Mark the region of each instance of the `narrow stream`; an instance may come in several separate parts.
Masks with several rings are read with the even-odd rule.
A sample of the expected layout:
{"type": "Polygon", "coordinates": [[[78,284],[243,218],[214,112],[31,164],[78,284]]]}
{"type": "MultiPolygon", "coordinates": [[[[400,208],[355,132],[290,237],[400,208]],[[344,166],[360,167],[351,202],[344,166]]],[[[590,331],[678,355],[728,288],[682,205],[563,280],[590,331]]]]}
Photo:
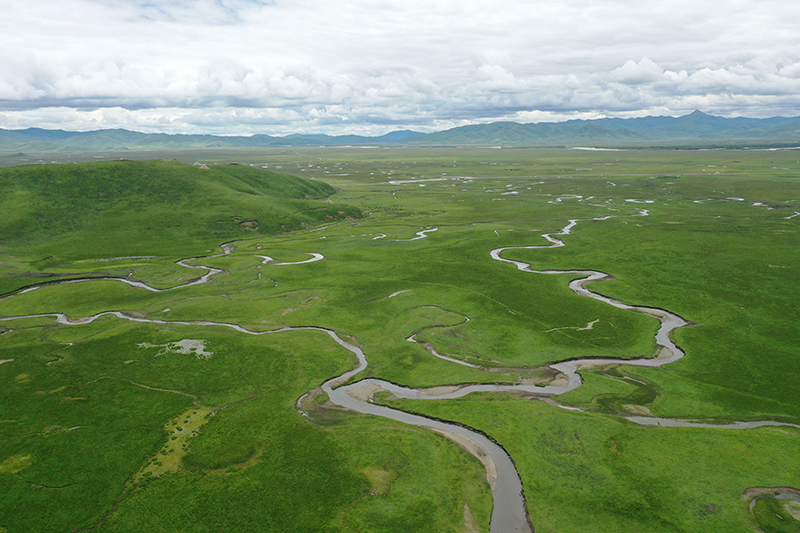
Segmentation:
{"type": "MultiPolygon", "coordinates": [[[[206,273],[199,278],[187,283],[163,289],[155,288],[144,283],[130,280],[126,278],[114,277],[87,277],[75,279],[48,282],[44,284],[27,287],[20,289],[0,298],[0,302],[8,299],[40,288],[45,285],[68,284],[95,281],[115,281],[124,283],[133,287],[140,288],[152,292],[162,292],[171,291],[191,286],[207,283],[212,276],[223,272],[223,270],[201,265],[190,265],[186,263],[189,261],[194,261],[202,258],[188,258],[177,261],[176,264],[186,268],[206,271],[206,273]]],[[[219,246],[223,251],[222,253],[204,257],[201,259],[206,259],[228,255],[235,248],[229,243],[224,243],[219,246]]],[[[140,258],[155,258],[155,256],[133,256],[129,257],[100,259],[95,261],[110,261],[140,258]]]]}

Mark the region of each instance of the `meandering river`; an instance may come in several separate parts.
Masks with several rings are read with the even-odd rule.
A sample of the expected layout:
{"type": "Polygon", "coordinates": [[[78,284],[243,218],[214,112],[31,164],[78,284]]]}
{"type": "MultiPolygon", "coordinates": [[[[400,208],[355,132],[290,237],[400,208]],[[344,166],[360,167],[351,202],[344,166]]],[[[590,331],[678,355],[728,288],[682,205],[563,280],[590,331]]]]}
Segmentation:
{"type": "MultiPolygon", "coordinates": [[[[503,258],[502,253],[515,249],[543,249],[565,246],[557,236],[566,235],[580,222],[606,220],[613,216],[590,219],[571,219],[560,231],[541,235],[551,244],[542,246],[522,246],[498,248],[489,253],[494,260],[516,266],[520,271],[536,274],[576,274],[583,276],[568,285],[578,295],[589,297],[621,309],[642,313],[652,317],[660,322],[655,338],[658,349],[656,357],[625,360],[612,358],[571,360],[548,365],[568,378],[546,386],[503,384],[487,384],[443,388],[446,390],[421,390],[408,388],[377,379],[365,379],[348,385],[341,386],[368,367],[368,361],[362,349],[339,336],[335,331],[320,327],[288,327],[262,332],[252,331],[237,324],[206,321],[175,321],[136,317],[117,311],[107,311],[88,317],[73,319],[62,313],[35,314],[0,318],[0,323],[29,318],[54,317],[59,324],[70,325],[88,324],[105,315],[135,322],[159,324],[179,324],[196,326],[225,327],[250,335],[267,335],[281,332],[311,330],[323,332],[356,357],[358,364],[351,370],[328,380],[320,386],[334,404],[356,411],[434,430],[458,442],[480,458],[486,467],[494,501],[490,533],[532,532],[524,500],[520,478],[509,455],[496,443],[481,433],[456,425],[370,403],[371,392],[365,395],[358,391],[386,390],[398,398],[441,400],[458,398],[474,392],[519,391],[547,396],[555,396],[574,389],[582,384],[578,371],[593,366],[613,364],[655,367],[670,363],[684,356],[683,351],[671,341],[670,334],[675,329],[690,324],[684,318],[665,310],[631,305],[591,292],[586,286],[591,282],[611,278],[607,273],[588,270],[534,270],[529,263],[503,258]]],[[[740,422],[724,425],[688,422],[662,418],[630,416],[627,420],[645,425],[721,428],[747,428],[771,425],[800,426],[769,421],[740,422]]],[[[151,291],[173,290],[206,282],[221,270],[210,267],[187,265],[187,259],[177,262],[183,267],[206,270],[206,274],[192,282],[167,289],[156,289],[143,283],[121,278],[88,278],[55,283],[72,283],[102,279],[120,281],[135,287],[151,291]]],[[[324,259],[321,254],[311,253],[312,258],[294,263],[280,263],[267,256],[256,256],[273,265],[298,265],[324,259]]],[[[431,354],[451,362],[475,366],[441,354],[426,345],[431,354]]],[[[424,238],[436,228],[419,231],[413,240],[424,238]]],[[[20,295],[39,287],[28,287],[6,297],[20,295]]],[[[224,243],[222,255],[230,253],[232,246],[224,243]]],[[[643,210],[633,216],[647,216],[648,212],[643,210]]],[[[298,409],[303,398],[297,401],[298,409]]]]}

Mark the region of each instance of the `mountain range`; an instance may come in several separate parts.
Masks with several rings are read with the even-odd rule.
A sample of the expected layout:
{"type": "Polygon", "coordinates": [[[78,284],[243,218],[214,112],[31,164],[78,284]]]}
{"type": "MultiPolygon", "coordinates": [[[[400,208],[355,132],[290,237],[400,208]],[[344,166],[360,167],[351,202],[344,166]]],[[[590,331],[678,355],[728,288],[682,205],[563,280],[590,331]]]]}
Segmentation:
{"type": "Polygon", "coordinates": [[[408,130],[396,131],[377,137],[351,135],[333,136],[321,134],[295,134],[284,136],[257,135],[237,136],[149,134],[121,129],[114,129],[79,132],[33,128],[22,130],[0,130],[0,152],[76,152],[106,150],[141,150],[305,146],[390,145],[429,146],[518,146],[557,147],[586,145],[627,147],[660,145],[677,146],[688,144],[719,145],[788,145],[800,142],[800,117],[776,117],[764,119],[718,117],[697,111],[681,117],[662,116],[624,119],[612,118],[589,120],[575,120],[559,123],[530,123],[500,122],[465,126],[427,134],[408,130]]]}

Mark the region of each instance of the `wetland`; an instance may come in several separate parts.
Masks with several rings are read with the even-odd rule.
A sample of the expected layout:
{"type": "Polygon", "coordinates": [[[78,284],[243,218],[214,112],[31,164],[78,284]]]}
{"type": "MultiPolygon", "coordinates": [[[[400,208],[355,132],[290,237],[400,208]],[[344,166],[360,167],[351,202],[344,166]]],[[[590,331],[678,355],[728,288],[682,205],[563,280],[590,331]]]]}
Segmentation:
{"type": "MultiPolygon", "coordinates": [[[[800,385],[792,374],[776,388],[774,377],[796,360],[798,275],[797,161],[790,152],[749,152],[426,149],[296,149],[197,153],[212,172],[169,164],[180,174],[230,198],[194,213],[199,224],[180,224],[151,206],[146,219],[124,209],[113,214],[127,225],[105,224],[103,208],[67,232],[56,225],[32,237],[26,218],[41,209],[16,168],[3,174],[19,214],[5,225],[1,243],[0,372],[8,386],[0,415],[0,482],[12,497],[0,511],[0,525],[8,530],[76,531],[89,527],[112,531],[218,528],[335,531],[629,531],[743,531],[771,525],[762,509],[781,498],[744,498],[753,487],[797,488],[798,472],[790,457],[800,450],[800,385]],[[268,190],[300,190],[279,219],[255,200],[268,190]],[[84,501],[72,510],[38,514],[11,510],[84,501]],[[310,179],[286,187],[262,166],[310,179]],[[153,226],[160,216],[172,226],[169,242],[153,226]],[[700,167],[712,164],[725,171],[711,177],[700,167]]],[[[135,206],[141,192],[123,193],[115,201],[135,206]]]]}

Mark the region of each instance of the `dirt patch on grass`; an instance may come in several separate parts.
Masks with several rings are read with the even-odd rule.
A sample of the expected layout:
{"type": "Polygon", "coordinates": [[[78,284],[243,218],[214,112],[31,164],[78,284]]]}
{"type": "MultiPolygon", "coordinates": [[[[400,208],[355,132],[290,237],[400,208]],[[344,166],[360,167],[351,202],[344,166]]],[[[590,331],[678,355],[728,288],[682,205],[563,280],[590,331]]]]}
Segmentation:
{"type": "Polygon", "coordinates": [[[67,389],[67,386],[63,386],[52,390],[49,390],[35,391],[34,394],[39,395],[46,395],[58,393],[63,391],[67,389]]]}
{"type": "Polygon", "coordinates": [[[486,453],[482,447],[467,437],[445,430],[435,429],[431,428],[431,430],[440,434],[464,447],[467,451],[481,461],[485,468],[487,480],[492,490],[496,488],[498,474],[496,465],[492,457],[486,453]]]}
{"type": "Polygon", "coordinates": [[[569,383],[569,379],[567,375],[562,373],[558,373],[549,384],[550,385],[560,387],[566,387],[569,383]]]}
{"type": "Polygon", "coordinates": [[[564,374],[556,371],[544,372],[534,376],[520,378],[519,383],[523,385],[532,385],[541,387],[548,386],[564,386],[568,385],[569,381],[568,377],[564,374]]]}
{"type": "Polygon", "coordinates": [[[512,369],[516,372],[520,373],[518,380],[519,384],[528,386],[532,385],[542,387],[550,385],[563,386],[567,385],[569,381],[567,376],[561,372],[548,366],[530,369],[524,368],[512,369]]]}
{"type": "Polygon", "coordinates": [[[673,351],[669,348],[665,347],[660,350],[656,356],[656,358],[661,359],[667,359],[673,357],[674,355],[673,351]]]}
{"type": "Polygon", "coordinates": [[[171,353],[182,354],[194,354],[197,359],[208,360],[213,356],[213,352],[207,351],[206,341],[197,339],[185,339],[161,345],[155,345],[147,343],[139,343],[137,346],[141,348],[162,348],[155,356],[159,356],[171,353]]]}
{"type": "Polygon", "coordinates": [[[792,487],[750,487],[743,492],[741,496],[742,500],[749,500],[758,496],[771,496],[783,493],[790,494],[800,495],[800,490],[792,487]]]}
{"type": "Polygon", "coordinates": [[[367,478],[371,485],[370,495],[375,496],[380,496],[388,494],[390,490],[392,482],[398,477],[395,472],[382,470],[377,467],[371,466],[361,471],[367,478]]]}
{"type": "Polygon", "coordinates": [[[224,468],[209,470],[203,470],[204,474],[211,475],[231,475],[246,469],[259,463],[265,449],[259,448],[246,462],[230,465],[224,468]]]}
{"type": "Polygon", "coordinates": [[[622,407],[632,413],[645,416],[653,416],[650,410],[643,406],[637,405],[627,404],[622,407]]]}
{"type": "Polygon", "coordinates": [[[465,501],[464,508],[464,533],[480,533],[479,529],[477,528],[475,520],[467,503],[465,501]]]}
{"type": "Polygon", "coordinates": [[[360,401],[367,401],[371,400],[374,394],[381,391],[386,391],[382,387],[376,384],[370,384],[347,390],[346,393],[349,396],[360,401]]]}
{"type": "Polygon", "coordinates": [[[547,333],[555,331],[564,330],[568,330],[585,331],[593,329],[595,324],[601,320],[597,319],[590,322],[584,327],[577,326],[567,327],[563,327],[553,328],[542,332],[547,333]]]}

